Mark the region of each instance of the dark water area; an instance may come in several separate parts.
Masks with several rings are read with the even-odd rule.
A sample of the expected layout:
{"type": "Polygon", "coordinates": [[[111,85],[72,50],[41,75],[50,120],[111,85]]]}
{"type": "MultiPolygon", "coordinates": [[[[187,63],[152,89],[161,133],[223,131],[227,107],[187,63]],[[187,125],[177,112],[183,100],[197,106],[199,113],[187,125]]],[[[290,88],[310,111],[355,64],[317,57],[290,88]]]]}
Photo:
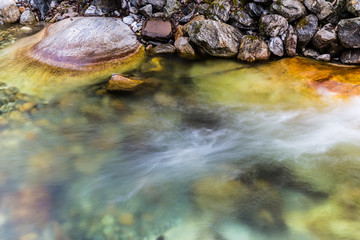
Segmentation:
{"type": "Polygon", "coordinates": [[[343,99],[310,91],[295,79],[284,79],[262,65],[251,66],[230,60],[214,60],[188,61],[172,57],[150,57],[141,67],[126,75],[146,81],[146,86],[134,93],[110,93],[105,90],[106,82],[77,89],[45,102],[41,97],[23,94],[8,83],[0,86],[1,107],[0,124],[0,239],[47,240],[163,239],[167,240],[304,239],[359,239],[360,193],[359,177],[360,163],[360,124],[360,98],[343,99]],[[26,102],[34,102],[33,106],[24,110],[26,102]]]}

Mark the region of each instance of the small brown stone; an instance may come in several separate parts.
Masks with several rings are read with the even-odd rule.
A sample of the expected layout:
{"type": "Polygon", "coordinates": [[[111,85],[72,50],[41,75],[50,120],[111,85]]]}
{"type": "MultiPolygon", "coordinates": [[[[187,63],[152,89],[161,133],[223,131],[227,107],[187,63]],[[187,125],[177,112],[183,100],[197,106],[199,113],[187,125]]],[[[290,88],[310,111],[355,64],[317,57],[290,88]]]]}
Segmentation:
{"type": "Polygon", "coordinates": [[[160,19],[150,19],[144,24],[144,28],[142,31],[142,36],[145,38],[149,39],[163,41],[161,40],[166,40],[170,39],[173,35],[173,29],[172,25],[170,21],[164,21],[160,19]]]}
{"type": "Polygon", "coordinates": [[[130,79],[117,74],[113,74],[107,86],[107,91],[132,91],[136,90],[137,87],[143,84],[143,81],[139,80],[130,79]]]}
{"type": "Polygon", "coordinates": [[[21,13],[25,12],[26,10],[27,9],[23,6],[20,6],[19,9],[21,13]]]}
{"type": "Polygon", "coordinates": [[[157,46],[153,48],[152,48],[150,52],[153,54],[170,54],[175,53],[176,49],[173,45],[169,44],[162,44],[157,46]]]}
{"type": "Polygon", "coordinates": [[[176,40],[184,35],[183,30],[184,27],[180,25],[179,25],[176,32],[174,36],[175,40],[176,42],[176,40]]]}

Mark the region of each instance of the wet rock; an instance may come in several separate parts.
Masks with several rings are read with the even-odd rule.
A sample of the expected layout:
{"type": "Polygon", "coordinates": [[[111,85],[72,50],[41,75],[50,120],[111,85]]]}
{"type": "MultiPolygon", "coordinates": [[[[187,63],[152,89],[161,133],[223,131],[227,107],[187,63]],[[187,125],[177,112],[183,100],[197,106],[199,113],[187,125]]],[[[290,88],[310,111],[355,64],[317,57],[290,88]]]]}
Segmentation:
{"type": "Polygon", "coordinates": [[[20,12],[18,7],[17,6],[15,1],[13,0],[0,0],[0,22],[5,23],[14,23],[18,21],[20,17],[20,12]]]}
{"type": "Polygon", "coordinates": [[[151,4],[147,4],[149,5],[146,5],[143,7],[139,9],[142,14],[147,17],[151,17],[153,12],[153,9],[151,4]]]}
{"type": "Polygon", "coordinates": [[[239,53],[237,57],[240,60],[251,62],[262,60],[268,60],[270,56],[270,52],[266,43],[258,37],[250,35],[247,35],[242,38],[239,50],[239,53]]]}
{"type": "Polygon", "coordinates": [[[346,7],[348,11],[349,12],[358,17],[360,17],[360,1],[358,0],[346,0],[346,7]]]}
{"type": "Polygon", "coordinates": [[[229,20],[230,14],[230,10],[231,6],[229,1],[227,0],[216,0],[211,3],[207,11],[207,18],[219,21],[227,22],[229,20]]]}
{"type": "Polygon", "coordinates": [[[170,21],[164,21],[160,19],[151,19],[146,22],[145,21],[144,27],[141,34],[144,38],[153,40],[157,40],[162,41],[170,39],[172,37],[173,33],[172,25],[170,21]]]}
{"type": "Polygon", "coordinates": [[[221,22],[210,20],[191,21],[185,28],[185,31],[188,33],[190,41],[199,47],[203,50],[208,54],[212,56],[225,57],[232,57],[237,55],[239,46],[239,42],[242,36],[239,30],[227,24],[221,22]]]}
{"type": "Polygon", "coordinates": [[[303,18],[297,23],[296,27],[296,31],[298,38],[298,43],[300,47],[302,47],[306,46],[315,34],[317,30],[318,24],[318,19],[315,15],[311,14],[303,18]]]}
{"type": "Polygon", "coordinates": [[[331,60],[331,55],[329,54],[322,54],[320,55],[315,59],[319,61],[323,61],[327,62],[331,60]]]}
{"type": "Polygon", "coordinates": [[[316,48],[321,49],[327,48],[328,47],[333,43],[337,41],[337,35],[334,27],[330,24],[326,24],[325,26],[318,31],[316,33],[312,39],[312,42],[316,48]]]}
{"type": "Polygon", "coordinates": [[[351,50],[347,50],[343,52],[340,58],[341,62],[345,64],[360,64],[360,49],[353,49],[351,50]]]}
{"type": "Polygon", "coordinates": [[[131,226],[134,225],[135,221],[135,218],[133,214],[131,213],[121,213],[118,219],[118,222],[123,225],[127,226],[131,226]]]}
{"type": "Polygon", "coordinates": [[[136,80],[124,77],[118,74],[113,74],[111,78],[108,83],[107,88],[106,86],[107,91],[133,91],[135,90],[144,83],[144,82],[140,80],[136,80]]]}
{"type": "Polygon", "coordinates": [[[270,38],[269,44],[268,44],[270,52],[271,52],[275,55],[280,57],[284,55],[284,49],[283,42],[280,37],[274,37],[270,38]]]}
{"type": "Polygon", "coordinates": [[[175,40],[175,45],[176,49],[180,56],[187,58],[192,58],[196,56],[195,50],[193,48],[189,42],[188,38],[186,37],[180,37],[175,40]]]}
{"type": "Polygon", "coordinates": [[[233,26],[244,29],[249,29],[254,28],[255,24],[255,21],[247,14],[245,10],[240,9],[236,11],[232,13],[231,12],[230,19],[231,20],[233,26]]]}
{"type": "Polygon", "coordinates": [[[304,5],[313,13],[317,16],[319,20],[322,20],[329,16],[329,15],[333,13],[333,8],[331,3],[325,0],[304,0],[304,5]]]}
{"type": "Polygon", "coordinates": [[[48,65],[71,69],[83,69],[89,67],[93,68],[94,66],[111,61],[118,60],[131,56],[138,52],[140,45],[135,35],[127,25],[123,23],[120,19],[95,17],[88,18],[84,17],[71,19],[66,19],[55,24],[51,25],[44,30],[43,39],[33,47],[29,53],[30,57],[48,65]],[[112,42],[112,44],[107,43],[112,42]]]}
{"type": "Polygon", "coordinates": [[[26,11],[22,13],[20,19],[20,23],[25,25],[26,24],[33,24],[37,21],[36,20],[35,16],[33,12],[29,10],[26,10],[26,11]]]}
{"type": "Polygon", "coordinates": [[[286,33],[285,44],[285,50],[287,55],[291,57],[295,56],[296,55],[297,43],[297,36],[294,29],[290,24],[286,33]]]}
{"type": "Polygon", "coordinates": [[[283,17],[279,15],[275,14],[271,14],[261,17],[261,18],[259,22],[259,29],[262,34],[273,37],[283,35],[286,31],[288,27],[288,24],[287,20],[283,17]]]}
{"type": "Polygon", "coordinates": [[[39,10],[41,15],[41,20],[45,19],[45,17],[49,12],[50,11],[52,2],[54,2],[54,6],[56,3],[56,1],[48,0],[30,0],[29,2],[32,7],[39,10]]]}
{"type": "Polygon", "coordinates": [[[148,4],[151,4],[154,10],[156,11],[160,11],[165,7],[166,1],[167,0],[138,0],[138,4],[141,6],[144,6],[148,4]]]}
{"type": "Polygon", "coordinates": [[[151,53],[154,54],[170,54],[175,53],[176,49],[173,45],[169,44],[161,44],[151,49],[151,53]]]}
{"type": "Polygon", "coordinates": [[[319,55],[320,57],[320,53],[317,51],[313,49],[309,49],[311,48],[304,50],[303,53],[304,56],[307,57],[316,59],[319,55]]]}
{"type": "Polygon", "coordinates": [[[337,26],[338,32],[338,36],[341,44],[346,48],[360,48],[360,17],[356,18],[348,19],[345,19],[340,21],[337,26]]]}
{"type": "Polygon", "coordinates": [[[288,19],[289,23],[297,19],[306,15],[306,9],[305,7],[300,1],[296,0],[278,0],[280,1],[276,1],[271,5],[271,9],[281,15],[288,19]]]}
{"type": "Polygon", "coordinates": [[[165,5],[164,11],[166,16],[169,17],[171,16],[180,9],[180,2],[177,0],[167,0],[166,7],[165,5]]]}
{"type": "Polygon", "coordinates": [[[262,14],[267,14],[268,12],[265,8],[258,4],[254,3],[248,3],[248,5],[246,5],[249,15],[254,18],[260,18],[262,14]]]}

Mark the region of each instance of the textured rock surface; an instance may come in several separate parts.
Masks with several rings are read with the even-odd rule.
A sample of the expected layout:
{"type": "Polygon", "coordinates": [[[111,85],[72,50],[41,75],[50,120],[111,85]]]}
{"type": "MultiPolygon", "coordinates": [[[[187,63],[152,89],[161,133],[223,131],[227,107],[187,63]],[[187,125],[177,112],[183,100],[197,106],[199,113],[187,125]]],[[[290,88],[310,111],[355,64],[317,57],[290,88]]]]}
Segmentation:
{"type": "Polygon", "coordinates": [[[293,27],[291,26],[289,26],[286,34],[285,43],[285,50],[287,55],[291,57],[292,57],[296,55],[297,41],[297,36],[293,27]]]}
{"type": "Polygon", "coordinates": [[[360,64],[360,49],[355,49],[351,50],[347,50],[343,52],[340,59],[342,63],[347,64],[360,64]]]}
{"type": "Polygon", "coordinates": [[[166,0],[137,0],[139,5],[142,6],[144,6],[148,4],[151,4],[154,10],[158,11],[162,10],[165,6],[166,4],[166,0]]]}
{"type": "Polygon", "coordinates": [[[214,20],[221,21],[225,22],[229,20],[231,6],[229,1],[227,0],[216,0],[211,3],[207,11],[207,17],[214,20]]]}
{"type": "Polygon", "coordinates": [[[329,15],[333,13],[333,8],[331,3],[327,1],[323,0],[304,0],[304,5],[313,13],[317,16],[319,20],[322,20],[329,16],[329,15]]]}
{"type": "Polygon", "coordinates": [[[14,0],[0,0],[0,23],[13,23],[18,21],[20,17],[20,13],[19,9],[16,4],[14,0]]]}
{"type": "Polygon", "coordinates": [[[280,57],[284,55],[284,49],[283,42],[280,37],[271,37],[268,46],[269,46],[269,50],[275,55],[280,57]]]}
{"type": "Polygon", "coordinates": [[[37,21],[36,20],[34,13],[28,10],[27,10],[21,14],[20,21],[21,24],[33,24],[37,21]]]}
{"type": "Polygon", "coordinates": [[[348,19],[345,19],[340,21],[337,26],[338,32],[338,36],[341,44],[346,48],[360,48],[360,17],[356,18],[348,19]]]}
{"type": "Polygon", "coordinates": [[[140,44],[135,35],[128,26],[118,19],[110,18],[93,17],[89,18],[83,17],[81,18],[67,19],[47,27],[44,31],[44,38],[30,50],[29,56],[39,61],[53,66],[72,69],[81,69],[89,66],[108,62],[109,61],[118,60],[129,56],[137,52],[140,48],[140,44]]]}
{"type": "Polygon", "coordinates": [[[318,24],[318,19],[315,15],[311,14],[301,19],[296,26],[296,31],[298,38],[298,43],[300,47],[306,46],[315,34],[317,30],[318,24]]]}
{"type": "Polygon", "coordinates": [[[276,1],[272,4],[271,8],[279,14],[287,18],[289,22],[291,22],[297,19],[306,15],[306,9],[305,7],[300,1],[296,0],[278,0],[280,1],[276,1]]]}
{"type": "Polygon", "coordinates": [[[208,54],[213,56],[224,57],[231,57],[235,56],[238,52],[239,44],[242,34],[234,27],[224,23],[211,20],[201,20],[192,22],[184,28],[187,33],[188,33],[190,41],[197,45],[202,49],[208,54]]]}
{"type": "Polygon", "coordinates": [[[138,87],[144,83],[144,82],[140,80],[136,80],[124,77],[118,74],[113,74],[111,78],[108,83],[107,88],[106,86],[107,91],[133,91],[137,89],[137,87],[138,87]]]}
{"type": "Polygon", "coordinates": [[[348,11],[354,15],[360,17],[360,1],[358,0],[346,0],[346,6],[348,11]]]}
{"type": "Polygon", "coordinates": [[[255,26],[255,22],[244,10],[240,9],[230,15],[230,18],[232,22],[232,25],[239,28],[246,29],[252,28],[255,26]]]}
{"type": "Polygon", "coordinates": [[[176,49],[180,56],[187,58],[192,58],[196,56],[196,53],[193,48],[189,42],[187,37],[178,37],[180,38],[176,39],[175,44],[176,49]]]}
{"type": "Polygon", "coordinates": [[[157,46],[152,49],[151,48],[151,53],[154,54],[164,54],[175,53],[176,50],[174,46],[170,44],[162,44],[157,46]]]}
{"type": "Polygon", "coordinates": [[[281,35],[285,33],[288,27],[288,23],[286,19],[283,17],[279,15],[275,14],[270,14],[262,17],[261,17],[259,24],[259,29],[262,34],[273,37],[281,35]]]}
{"type": "Polygon", "coordinates": [[[268,60],[270,56],[270,52],[267,45],[264,41],[257,37],[249,35],[245,35],[247,36],[244,36],[241,42],[238,57],[239,60],[247,61],[248,62],[252,62],[260,60],[268,60]]]}
{"type": "Polygon", "coordinates": [[[335,29],[331,24],[328,24],[326,25],[318,31],[316,33],[312,39],[312,42],[316,48],[321,49],[328,47],[333,43],[337,41],[337,35],[335,29]]]}

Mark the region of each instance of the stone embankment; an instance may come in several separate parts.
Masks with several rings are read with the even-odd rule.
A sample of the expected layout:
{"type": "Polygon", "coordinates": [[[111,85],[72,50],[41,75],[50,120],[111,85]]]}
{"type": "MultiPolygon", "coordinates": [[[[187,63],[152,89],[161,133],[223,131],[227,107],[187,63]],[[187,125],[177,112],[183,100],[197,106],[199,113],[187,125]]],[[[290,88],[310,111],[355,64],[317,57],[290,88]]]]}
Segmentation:
{"type": "Polygon", "coordinates": [[[181,57],[192,58],[206,55],[229,58],[236,57],[240,60],[250,62],[265,60],[270,58],[291,57],[299,55],[322,61],[339,61],[346,64],[360,64],[360,0],[217,0],[213,1],[209,0],[107,0],[81,1],[32,0],[28,2],[23,0],[0,0],[0,23],[13,23],[19,21],[23,24],[30,24],[41,20],[53,22],[78,16],[100,16],[121,18],[137,35],[148,51],[154,54],[172,53],[177,52],[181,57]]]}

